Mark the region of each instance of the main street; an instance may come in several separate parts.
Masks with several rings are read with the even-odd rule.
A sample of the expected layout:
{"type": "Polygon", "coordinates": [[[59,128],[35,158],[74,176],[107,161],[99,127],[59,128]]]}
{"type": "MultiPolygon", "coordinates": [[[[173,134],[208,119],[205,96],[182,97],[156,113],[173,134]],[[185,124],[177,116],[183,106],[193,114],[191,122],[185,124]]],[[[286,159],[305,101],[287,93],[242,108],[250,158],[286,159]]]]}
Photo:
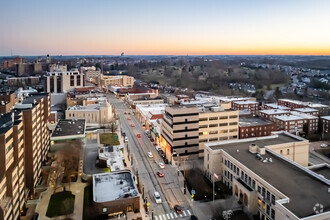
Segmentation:
{"type": "Polygon", "coordinates": [[[161,219],[188,218],[191,214],[191,208],[183,192],[183,178],[181,172],[178,177],[177,167],[167,164],[166,164],[164,169],[159,168],[159,162],[164,162],[158,154],[155,148],[147,136],[140,122],[132,115],[124,115],[125,112],[131,112],[131,111],[122,100],[118,99],[112,94],[108,96],[110,102],[115,109],[116,114],[119,118],[119,123],[121,127],[121,130],[125,132],[128,139],[128,147],[130,155],[133,159],[133,165],[134,173],[137,174],[138,178],[144,189],[144,196],[150,204],[149,212],[153,211],[155,220],[161,219]],[[184,207],[184,213],[177,215],[173,210],[174,205],[180,205],[184,207]],[[155,190],[161,194],[162,203],[156,204],[154,197],[155,190]],[[163,177],[157,177],[157,171],[162,171],[166,175],[163,177]],[[147,152],[152,152],[153,156],[152,158],[147,157],[147,152]],[[141,137],[136,137],[139,133],[141,137]],[[134,127],[130,126],[134,123],[134,127]],[[130,120],[127,119],[129,116],[130,120]]]}

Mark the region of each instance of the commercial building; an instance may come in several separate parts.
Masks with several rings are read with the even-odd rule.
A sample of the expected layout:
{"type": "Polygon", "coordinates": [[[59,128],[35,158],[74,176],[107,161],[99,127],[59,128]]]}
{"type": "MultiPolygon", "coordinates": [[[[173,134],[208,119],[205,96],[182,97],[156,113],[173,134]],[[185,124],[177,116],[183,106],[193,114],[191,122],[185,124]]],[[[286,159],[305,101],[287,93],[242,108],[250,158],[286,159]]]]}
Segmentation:
{"type": "Polygon", "coordinates": [[[199,157],[204,157],[204,143],[211,142],[226,140],[237,139],[238,137],[238,124],[239,118],[237,110],[228,109],[226,110],[220,107],[213,107],[209,108],[203,108],[199,113],[199,157]]]}
{"type": "Polygon", "coordinates": [[[269,120],[274,121],[274,117],[279,116],[285,115],[289,115],[290,113],[290,112],[286,110],[276,109],[269,109],[267,110],[260,110],[259,112],[259,116],[265,118],[269,120]]]}
{"type": "Polygon", "coordinates": [[[100,217],[101,215],[114,216],[130,212],[138,212],[140,209],[140,199],[137,187],[134,181],[133,176],[129,171],[119,171],[121,172],[116,172],[97,174],[93,174],[93,200],[95,209],[100,217]]]}
{"type": "Polygon", "coordinates": [[[13,111],[0,116],[0,219],[8,220],[11,219],[19,219],[20,211],[24,209],[28,193],[26,189],[25,181],[24,142],[24,127],[22,115],[22,112],[17,111],[13,111]]]}
{"type": "Polygon", "coordinates": [[[232,108],[236,110],[247,110],[251,112],[253,114],[251,115],[256,115],[258,113],[259,107],[259,103],[255,101],[236,101],[232,103],[232,108]]]}
{"type": "Polygon", "coordinates": [[[112,75],[114,76],[107,75],[103,75],[102,73],[101,78],[101,84],[102,88],[108,88],[108,86],[118,86],[129,87],[133,87],[134,83],[134,77],[123,75],[112,75]]]}
{"type": "Polygon", "coordinates": [[[68,119],[70,120],[64,119],[60,119],[57,124],[55,128],[51,135],[50,140],[52,145],[57,142],[60,142],[70,140],[84,139],[85,137],[85,130],[86,124],[84,119],[68,119]]]}
{"type": "Polygon", "coordinates": [[[147,130],[151,130],[153,126],[152,125],[155,120],[162,119],[165,113],[165,107],[169,105],[165,104],[152,104],[150,105],[136,105],[136,117],[141,123],[143,127],[147,130]]]}
{"type": "Polygon", "coordinates": [[[7,78],[7,85],[10,87],[20,87],[33,86],[38,85],[40,81],[40,77],[34,76],[29,76],[27,77],[15,77],[7,78]]]}
{"type": "Polygon", "coordinates": [[[164,102],[164,100],[160,98],[153,98],[151,99],[141,99],[133,100],[129,101],[129,102],[133,109],[135,109],[137,105],[152,105],[163,104],[164,102]]]}
{"type": "Polygon", "coordinates": [[[161,134],[160,138],[161,146],[166,155],[167,158],[172,161],[172,159],[176,161],[180,158],[177,157],[183,157],[189,159],[194,159],[198,158],[199,152],[199,109],[196,107],[188,107],[173,106],[169,107],[165,107],[165,112],[161,128],[161,134]]]}
{"type": "Polygon", "coordinates": [[[102,97],[97,99],[98,102],[94,104],[89,104],[82,106],[78,106],[68,107],[66,111],[65,112],[65,118],[68,119],[85,119],[86,121],[87,126],[100,126],[109,124],[112,120],[113,118],[113,114],[112,107],[108,101],[107,100],[107,99],[102,97]]]}
{"type": "Polygon", "coordinates": [[[220,181],[226,185],[232,192],[233,196],[243,204],[244,209],[253,214],[258,215],[258,219],[273,219],[277,220],[290,219],[306,219],[317,220],[330,218],[329,180],[310,170],[304,167],[308,164],[308,141],[302,138],[290,134],[286,132],[274,132],[272,136],[226,141],[215,143],[205,143],[205,158],[204,163],[205,175],[212,181],[220,181]]]}
{"type": "Polygon", "coordinates": [[[84,85],[84,75],[77,70],[70,70],[72,71],[54,72],[48,72],[46,78],[46,92],[51,93],[65,93],[71,91],[72,91],[76,88],[83,87],[84,85]]]}
{"type": "Polygon", "coordinates": [[[97,69],[89,69],[82,72],[84,73],[86,82],[90,82],[96,84],[96,85],[100,85],[101,78],[101,74],[102,74],[100,69],[96,70],[97,69]]]}
{"type": "Polygon", "coordinates": [[[271,121],[264,119],[260,117],[240,117],[239,120],[239,139],[241,139],[255,137],[269,136],[274,130],[275,132],[277,128],[275,123],[271,121]]]}

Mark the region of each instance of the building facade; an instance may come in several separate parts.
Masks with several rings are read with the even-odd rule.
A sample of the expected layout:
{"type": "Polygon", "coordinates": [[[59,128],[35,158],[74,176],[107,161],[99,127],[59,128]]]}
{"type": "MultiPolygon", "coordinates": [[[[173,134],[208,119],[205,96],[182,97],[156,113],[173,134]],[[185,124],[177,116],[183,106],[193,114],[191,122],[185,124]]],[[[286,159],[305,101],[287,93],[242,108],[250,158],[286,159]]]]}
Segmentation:
{"type": "Polygon", "coordinates": [[[101,82],[102,88],[108,88],[108,86],[118,86],[129,87],[133,87],[134,83],[134,77],[123,75],[112,75],[114,76],[104,75],[102,73],[101,78],[101,82]]]}
{"type": "Polygon", "coordinates": [[[84,86],[84,75],[77,70],[71,70],[73,71],[57,72],[48,72],[46,78],[46,92],[51,93],[63,93],[67,92],[72,91],[76,88],[79,88],[84,86]]]}
{"type": "Polygon", "coordinates": [[[256,137],[269,136],[274,131],[276,131],[276,125],[274,122],[258,117],[241,117],[239,120],[239,139],[249,138],[256,137]]]}
{"type": "Polygon", "coordinates": [[[276,109],[270,109],[266,110],[263,110],[259,111],[259,116],[269,120],[274,121],[274,117],[279,116],[285,115],[289,115],[290,113],[290,112],[286,110],[276,109]]]}
{"type": "Polygon", "coordinates": [[[232,103],[232,105],[233,109],[238,110],[246,110],[250,111],[252,115],[256,115],[258,113],[259,107],[259,103],[255,101],[236,101],[232,103]]]}

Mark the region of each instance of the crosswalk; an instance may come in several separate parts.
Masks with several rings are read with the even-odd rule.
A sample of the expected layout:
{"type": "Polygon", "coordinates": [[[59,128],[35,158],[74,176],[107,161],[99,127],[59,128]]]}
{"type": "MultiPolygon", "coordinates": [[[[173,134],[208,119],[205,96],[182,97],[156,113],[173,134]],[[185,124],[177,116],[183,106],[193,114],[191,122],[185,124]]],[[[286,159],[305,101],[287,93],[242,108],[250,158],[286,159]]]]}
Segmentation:
{"type": "Polygon", "coordinates": [[[191,215],[191,212],[189,210],[185,210],[180,214],[178,214],[175,212],[165,214],[161,214],[156,216],[154,216],[154,220],[164,220],[177,219],[186,217],[191,215]]]}

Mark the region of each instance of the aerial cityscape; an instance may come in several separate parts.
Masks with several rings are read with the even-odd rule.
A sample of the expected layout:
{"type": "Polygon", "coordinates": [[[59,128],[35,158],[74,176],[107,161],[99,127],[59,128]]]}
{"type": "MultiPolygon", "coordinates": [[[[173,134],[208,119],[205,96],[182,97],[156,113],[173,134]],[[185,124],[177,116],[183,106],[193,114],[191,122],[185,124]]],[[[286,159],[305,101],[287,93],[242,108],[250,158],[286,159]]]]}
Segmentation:
{"type": "Polygon", "coordinates": [[[184,0],[153,1],[149,0],[123,1],[61,0],[56,1],[18,0],[0,3],[0,191],[0,220],[96,220],[100,219],[151,220],[330,220],[330,28],[330,2],[325,0],[260,1],[184,0]]]}

